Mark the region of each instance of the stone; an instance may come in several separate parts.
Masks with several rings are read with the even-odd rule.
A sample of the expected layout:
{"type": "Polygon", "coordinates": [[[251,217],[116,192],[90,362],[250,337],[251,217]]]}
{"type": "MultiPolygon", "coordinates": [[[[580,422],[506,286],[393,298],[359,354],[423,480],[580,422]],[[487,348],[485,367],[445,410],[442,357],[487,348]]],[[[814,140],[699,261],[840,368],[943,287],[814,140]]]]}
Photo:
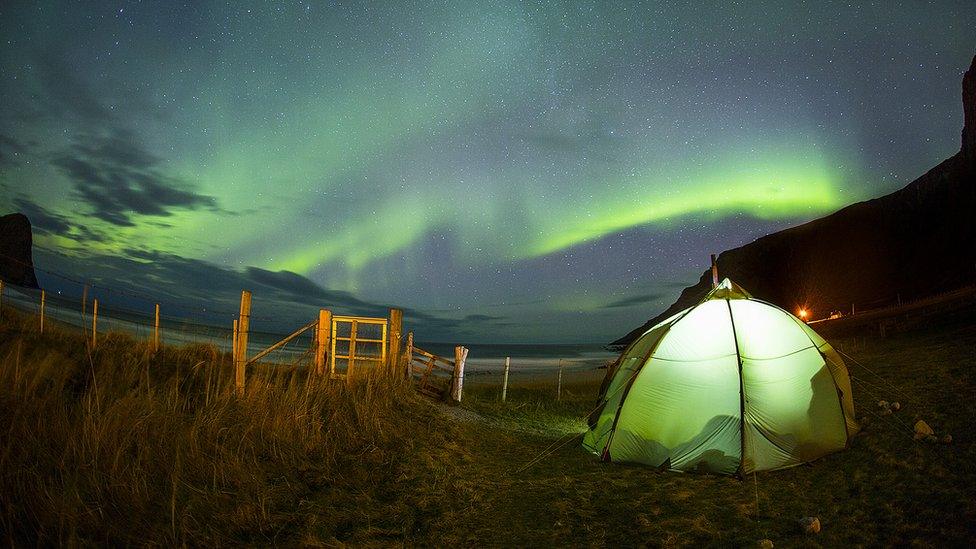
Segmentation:
{"type": "Polygon", "coordinates": [[[810,534],[819,534],[821,530],[821,525],[820,521],[818,517],[805,517],[800,519],[800,523],[801,527],[805,533],[810,534]]]}
{"type": "Polygon", "coordinates": [[[923,420],[919,419],[914,426],[914,439],[919,440],[934,435],[934,430],[923,420]]]}

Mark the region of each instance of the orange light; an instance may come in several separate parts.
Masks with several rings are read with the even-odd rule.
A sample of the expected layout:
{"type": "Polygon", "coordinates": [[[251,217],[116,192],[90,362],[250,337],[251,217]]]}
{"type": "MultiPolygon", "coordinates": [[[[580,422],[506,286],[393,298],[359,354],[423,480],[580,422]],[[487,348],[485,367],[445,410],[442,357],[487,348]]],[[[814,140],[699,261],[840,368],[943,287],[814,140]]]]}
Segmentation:
{"type": "Polygon", "coordinates": [[[805,319],[808,315],[808,311],[805,309],[800,309],[799,312],[799,317],[805,319]]]}

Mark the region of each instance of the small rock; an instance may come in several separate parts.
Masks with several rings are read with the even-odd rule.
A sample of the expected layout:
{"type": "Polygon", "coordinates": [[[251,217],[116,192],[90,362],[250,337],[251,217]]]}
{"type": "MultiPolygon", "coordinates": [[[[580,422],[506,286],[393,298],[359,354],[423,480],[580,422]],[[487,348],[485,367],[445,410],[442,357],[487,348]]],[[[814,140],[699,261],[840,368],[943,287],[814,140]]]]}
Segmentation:
{"type": "Polygon", "coordinates": [[[757,546],[761,549],[773,549],[774,545],[772,541],[768,539],[763,539],[758,541],[757,546]]]}
{"type": "Polygon", "coordinates": [[[884,400],[880,400],[878,403],[878,407],[881,408],[887,408],[889,405],[888,401],[884,400]]]}
{"type": "Polygon", "coordinates": [[[953,439],[952,438],[951,434],[946,434],[942,439],[942,443],[947,444],[951,444],[953,439]]]}
{"type": "Polygon", "coordinates": [[[819,534],[821,530],[821,525],[818,517],[805,517],[800,520],[800,524],[804,532],[808,534],[819,534]]]}
{"type": "Polygon", "coordinates": [[[890,408],[886,408],[882,410],[881,415],[884,416],[891,415],[893,412],[894,411],[890,408]]]}
{"type": "Polygon", "coordinates": [[[923,420],[918,420],[914,426],[914,438],[918,440],[934,435],[934,430],[923,420]]]}
{"type": "Polygon", "coordinates": [[[895,402],[891,404],[891,409],[896,411],[900,410],[900,406],[901,407],[899,402],[895,402]]]}

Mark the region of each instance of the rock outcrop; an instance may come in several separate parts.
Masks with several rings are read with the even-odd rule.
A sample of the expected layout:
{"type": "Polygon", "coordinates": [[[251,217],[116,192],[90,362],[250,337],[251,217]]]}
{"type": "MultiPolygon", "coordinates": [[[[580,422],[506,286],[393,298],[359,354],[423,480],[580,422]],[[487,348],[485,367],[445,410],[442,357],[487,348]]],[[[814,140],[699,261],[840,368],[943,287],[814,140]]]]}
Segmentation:
{"type": "Polygon", "coordinates": [[[12,284],[33,288],[37,288],[38,284],[33,267],[32,254],[32,231],[30,221],[25,215],[18,213],[0,216],[0,279],[12,284]]]}
{"type": "MultiPolygon", "coordinates": [[[[826,217],[760,238],[750,244],[720,253],[717,262],[720,277],[729,277],[757,297],[793,311],[806,307],[813,317],[823,317],[834,311],[876,307],[973,284],[976,280],[976,94],[976,61],[975,57],[963,80],[964,125],[961,150],[900,190],[879,198],[851,205],[826,217]]],[[[675,303],[640,327],[610,344],[614,346],[626,345],[654,324],[699,301],[711,289],[711,269],[704,272],[697,284],[684,289],[675,303]]]]}
{"type": "Polygon", "coordinates": [[[964,75],[962,88],[964,112],[964,128],[962,134],[962,153],[968,162],[971,168],[976,167],[976,56],[973,63],[964,75]]]}

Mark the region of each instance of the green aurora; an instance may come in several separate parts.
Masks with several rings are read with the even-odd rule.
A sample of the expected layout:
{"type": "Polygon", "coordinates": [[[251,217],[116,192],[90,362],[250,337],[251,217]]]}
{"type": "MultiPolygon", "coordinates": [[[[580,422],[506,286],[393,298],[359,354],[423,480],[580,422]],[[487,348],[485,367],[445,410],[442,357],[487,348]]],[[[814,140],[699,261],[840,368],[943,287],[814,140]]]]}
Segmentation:
{"type": "Polygon", "coordinates": [[[796,11],[775,2],[739,10],[722,4],[681,9],[662,3],[609,6],[598,2],[370,4],[366,3],[202,4],[193,10],[138,4],[14,3],[0,8],[5,30],[0,59],[0,203],[32,215],[37,245],[97,266],[102,257],[128,258],[140,265],[158,253],[241,272],[249,267],[297,273],[320,286],[378,304],[395,304],[469,325],[433,329],[428,338],[488,341],[605,341],[659,311],[706,266],[708,255],[900,187],[953,149],[959,120],[956,81],[972,49],[973,14],[962,4],[886,7],[815,6],[796,11]]]}

